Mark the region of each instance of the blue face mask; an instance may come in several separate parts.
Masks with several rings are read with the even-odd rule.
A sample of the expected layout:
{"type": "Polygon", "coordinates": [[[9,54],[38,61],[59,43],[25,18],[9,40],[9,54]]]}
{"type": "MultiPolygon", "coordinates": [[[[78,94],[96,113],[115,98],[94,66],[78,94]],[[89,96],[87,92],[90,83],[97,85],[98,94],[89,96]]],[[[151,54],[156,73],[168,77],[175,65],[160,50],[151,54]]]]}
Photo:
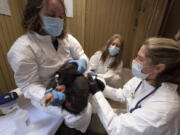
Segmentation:
{"type": "Polygon", "coordinates": [[[137,77],[142,79],[146,79],[147,78],[149,74],[145,74],[141,72],[144,67],[142,67],[144,66],[138,63],[134,60],[133,59],[132,66],[132,74],[137,77]]]}
{"type": "Polygon", "coordinates": [[[59,18],[50,17],[46,16],[43,16],[43,21],[44,25],[43,28],[47,33],[53,37],[55,37],[59,36],[62,32],[64,25],[64,20],[59,18]]]}
{"type": "Polygon", "coordinates": [[[110,45],[108,49],[110,55],[113,56],[117,55],[119,53],[120,49],[121,48],[115,47],[117,46],[110,45]]]}

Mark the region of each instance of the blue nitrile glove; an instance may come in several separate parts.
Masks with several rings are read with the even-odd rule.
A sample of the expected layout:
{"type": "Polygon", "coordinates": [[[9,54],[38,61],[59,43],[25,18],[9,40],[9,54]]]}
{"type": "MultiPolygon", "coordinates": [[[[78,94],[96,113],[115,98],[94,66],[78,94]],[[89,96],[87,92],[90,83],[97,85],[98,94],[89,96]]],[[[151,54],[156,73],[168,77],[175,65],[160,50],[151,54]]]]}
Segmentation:
{"type": "Polygon", "coordinates": [[[45,95],[51,92],[53,96],[53,100],[52,105],[55,106],[59,106],[63,104],[66,99],[66,95],[63,93],[59,91],[57,91],[52,88],[48,89],[47,89],[45,93],[45,95]]]}
{"type": "Polygon", "coordinates": [[[76,63],[78,66],[77,73],[80,74],[84,73],[86,71],[87,65],[87,61],[84,59],[80,59],[78,60],[71,60],[68,62],[72,63],[76,63]]]}
{"type": "Polygon", "coordinates": [[[97,74],[95,72],[91,71],[90,70],[90,75],[93,76],[95,76],[96,78],[97,74]]]}
{"type": "Polygon", "coordinates": [[[51,89],[47,89],[45,92],[45,95],[53,91],[53,88],[49,88],[51,89]]]}
{"type": "Polygon", "coordinates": [[[53,101],[52,105],[55,106],[60,106],[64,103],[66,99],[66,95],[62,92],[53,90],[52,93],[53,97],[53,101]]]}

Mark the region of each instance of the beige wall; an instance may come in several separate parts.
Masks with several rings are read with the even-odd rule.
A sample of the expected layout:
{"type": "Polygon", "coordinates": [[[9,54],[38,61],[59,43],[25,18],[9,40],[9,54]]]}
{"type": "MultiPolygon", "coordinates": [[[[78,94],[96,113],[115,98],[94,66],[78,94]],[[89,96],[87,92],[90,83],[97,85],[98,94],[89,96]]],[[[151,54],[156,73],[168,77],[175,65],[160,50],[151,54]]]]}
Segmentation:
{"type": "MultiPolygon", "coordinates": [[[[123,37],[125,41],[124,56],[124,63],[125,67],[130,67],[131,60],[136,54],[141,43],[146,37],[151,36],[155,36],[157,33],[161,24],[161,19],[163,16],[166,5],[166,0],[73,0],[74,12],[74,18],[68,18],[67,23],[68,32],[77,38],[82,45],[84,49],[86,54],[90,57],[93,53],[103,47],[108,38],[113,34],[120,33],[123,37]]],[[[6,55],[9,49],[12,44],[19,36],[23,34],[23,30],[21,24],[25,2],[24,0],[9,0],[10,7],[12,12],[12,17],[0,15],[0,93],[2,93],[16,88],[16,86],[13,77],[13,73],[7,61],[6,55]]]]}
{"type": "Polygon", "coordinates": [[[180,0],[173,0],[174,2],[174,4],[173,4],[169,14],[167,18],[167,22],[165,22],[165,26],[162,32],[163,36],[170,38],[174,38],[174,36],[178,31],[179,29],[180,31],[180,16],[179,18],[180,10],[180,0]]]}
{"type": "Polygon", "coordinates": [[[16,39],[18,37],[23,33],[23,28],[22,30],[21,23],[22,13],[24,6],[24,0],[9,0],[10,9],[11,9],[12,16],[10,16],[0,15],[0,93],[2,93],[12,89],[16,87],[15,84],[13,77],[13,73],[9,65],[8,64],[6,55],[9,49],[12,44],[16,39]]]}
{"type": "Polygon", "coordinates": [[[85,6],[86,0],[73,0],[73,18],[68,18],[67,21],[67,31],[73,35],[75,37],[76,37],[83,47],[84,47],[84,37],[85,33],[84,35],[85,29],[84,31],[85,27],[84,29],[85,25],[85,6]]]}
{"type": "Polygon", "coordinates": [[[141,44],[144,39],[150,36],[156,36],[159,30],[164,14],[168,0],[86,0],[85,29],[85,37],[84,42],[85,46],[85,50],[88,56],[90,56],[96,51],[104,47],[105,43],[111,35],[117,33],[121,34],[125,42],[125,46],[123,55],[124,67],[130,67],[132,58],[135,56],[141,44]]]}
{"type": "MultiPolygon", "coordinates": [[[[135,19],[136,9],[136,4],[135,0],[87,0],[86,5],[86,16],[85,37],[85,51],[87,52],[88,56],[90,56],[96,51],[104,47],[105,43],[111,35],[118,33],[121,34],[125,41],[125,48],[124,50],[125,54],[128,53],[128,49],[131,45],[129,43],[131,39],[133,27],[135,19]]],[[[124,60],[125,64],[127,59],[124,60]]]]}

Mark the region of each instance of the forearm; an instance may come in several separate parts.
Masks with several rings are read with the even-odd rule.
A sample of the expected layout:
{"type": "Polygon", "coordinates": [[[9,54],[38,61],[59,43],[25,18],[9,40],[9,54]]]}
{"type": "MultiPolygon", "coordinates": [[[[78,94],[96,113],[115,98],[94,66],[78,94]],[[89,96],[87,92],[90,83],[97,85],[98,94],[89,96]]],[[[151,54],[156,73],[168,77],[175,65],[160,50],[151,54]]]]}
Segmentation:
{"type": "Polygon", "coordinates": [[[117,75],[111,70],[109,70],[109,71],[103,74],[97,74],[101,76],[106,80],[109,79],[112,79],[114,75],[117,75]]]}
{"type": "Polygon", "coordinates": [[[114,112],[110,105],[104,97],[102,93],[103,92],[98,92],[93,96],[96,106],[97,104],[97,113],[99,117],[101,122],[103,125],[105,129],[108,133],[108,135],[114,135],[112,134],[116,131],[112,131],[114,130],[112,125],[116,124],[115,123],[115,120],[117,116],[114,112]]]}
{"type": "Polygon", "coordinates": [[[106,84],[105,91],[104,89],[103,93],[105,97],[115,101],[121,102],[125,102],[126,101],[126,97],[124,95],[124,90],[120,88],[119,89],[113,88],[107,85],[106,84]]]}

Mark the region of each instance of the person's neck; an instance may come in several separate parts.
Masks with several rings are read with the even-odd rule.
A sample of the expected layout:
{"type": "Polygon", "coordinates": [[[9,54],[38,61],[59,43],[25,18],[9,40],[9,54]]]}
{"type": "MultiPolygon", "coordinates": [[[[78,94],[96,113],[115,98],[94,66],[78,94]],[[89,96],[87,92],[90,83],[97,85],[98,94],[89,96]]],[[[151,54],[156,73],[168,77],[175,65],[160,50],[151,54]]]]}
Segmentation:
{"type": "Polygon", "coordinates": [[[148,81],[151,85],[155,86],[155,82],[157,82],[155,80],[147,79],[144,80],[148,81]]]}
{"type": "Polygon", "coordinates": [[[116,56],[113,55],[110,55],[109,53],[109,57],[111,58],[116,56]]]}
{"type": "Polygon", "coordinates": [[[57,37],[51,37],[52,41],[58,40],[57,39],[57,37]]]}
{"type": "Polygon", "coordinates": [[[148,76],[145,80],[149,82],[151,85],[155,86],[156,82],[156,79],[157,75],[156,74],[152,74],[148,76]]]}

